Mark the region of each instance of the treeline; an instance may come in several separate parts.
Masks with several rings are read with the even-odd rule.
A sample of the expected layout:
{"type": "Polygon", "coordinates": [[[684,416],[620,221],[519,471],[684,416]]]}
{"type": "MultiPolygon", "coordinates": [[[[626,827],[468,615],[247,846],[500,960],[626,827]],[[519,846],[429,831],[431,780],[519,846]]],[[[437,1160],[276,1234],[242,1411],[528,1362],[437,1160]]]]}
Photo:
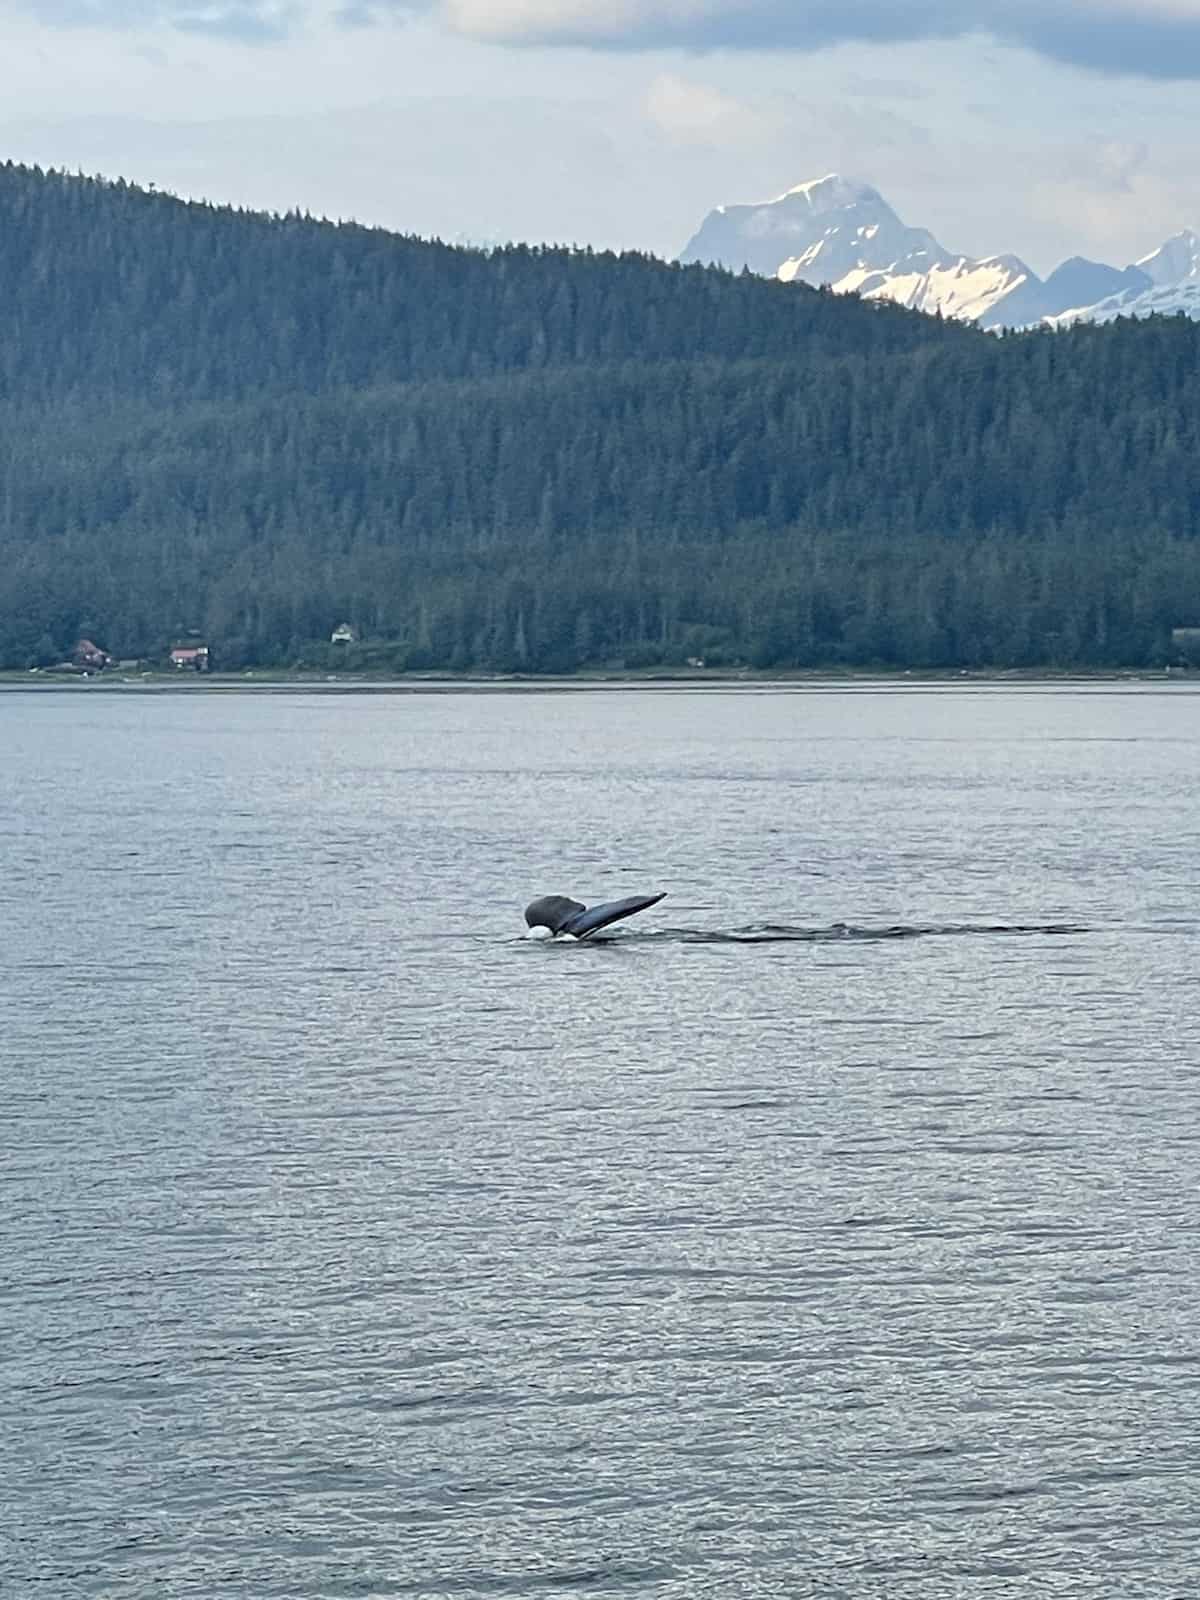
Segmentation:
{"type": "Polygon", "coordinates": [[[0,165],[0,282],[4,289],[3,335],[0,339],[0,399],[27,408],[105,407],[131,400],[182,410],[206,401],[317,393],[437,378],[468,380],[554,367],[676,359],[824,359],[853,352],[880,357],[963,336],[959,329],[924,325],[894,308],[830,303],[833,298],[756,278],[665,264],[643,255],[513,246],[482,252],[294,215],[277,217],[182,201],[129,186],[9,165],[0,165]]]}
{"type": "Polygon", "coordinates": [[[632,257],[518,249],[482,254],[300,219],[241,215],[108,184],[0,168],[0,265],[16,287],[0,349],[0,667],[49,664],[85,632],[117,656],[160,655],[172,634],[198,629],[223,667],[298,663],[401,669],[563,671],[604,664],[980,666],[1149,664],[1170,658],[1170,629],[1200,618],[1200,326],[1183,318],[995,338],[953,324],[807,290],[632,257]],[[361,643],[331,647],[329,632],[350,622],[361,643]]]}

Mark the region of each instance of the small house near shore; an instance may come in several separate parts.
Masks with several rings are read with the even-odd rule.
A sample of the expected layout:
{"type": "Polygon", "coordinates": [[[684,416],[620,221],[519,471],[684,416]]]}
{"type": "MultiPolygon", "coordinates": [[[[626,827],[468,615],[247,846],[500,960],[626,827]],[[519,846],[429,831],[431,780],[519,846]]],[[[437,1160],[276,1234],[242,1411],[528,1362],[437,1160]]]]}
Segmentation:
{"type": "Polygon", "coordinates": [[[347,645],[357,642],[357,635],[354,629],[349,623],[343,622],[334,629],[330,636],[330,643],[334,645],[347,645]]]}
{"type": "Polygon", "coordinates": [[[175,645],[171,649],[169,655],[170,664],[177,670],[191,670],[199,672],[207,672],[210,668],[209,648],[206,643],[189,642],[175,645]]]}

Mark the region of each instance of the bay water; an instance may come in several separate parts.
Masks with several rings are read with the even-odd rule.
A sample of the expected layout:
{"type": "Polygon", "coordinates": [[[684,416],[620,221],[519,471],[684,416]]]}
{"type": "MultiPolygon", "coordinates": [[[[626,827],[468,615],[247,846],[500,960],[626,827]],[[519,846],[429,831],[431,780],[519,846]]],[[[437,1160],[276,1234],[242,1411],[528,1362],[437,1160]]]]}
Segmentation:
{"type": "Polygon", "coordinates": [[[0,693],[0,1595],[308,1600],[357,1596],[994,1596],[1182,1597],[1196,1592],[1200,1497],[1200,697],[1195,684],[670,688],[390,693],[93,690],[0,693]],[[526,942],[521,907],[548,892],[592,901],[663,889],[668,899],[595,942],[526,942]]]}

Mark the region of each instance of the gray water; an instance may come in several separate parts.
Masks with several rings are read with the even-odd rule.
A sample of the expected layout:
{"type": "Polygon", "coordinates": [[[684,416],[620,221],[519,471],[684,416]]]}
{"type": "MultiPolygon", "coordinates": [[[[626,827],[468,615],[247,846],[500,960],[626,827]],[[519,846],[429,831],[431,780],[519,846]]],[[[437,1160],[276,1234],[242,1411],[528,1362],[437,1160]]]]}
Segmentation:
{"type": "Polygon", "coordinates": [[[364,695],[71,692],[0,697],[0,1594],[255,1600],[388,1595],[837,1596],[1192,1596],[1200,1518],[1200,805],[1200,693],[1114,688],[364,695]],[[541,946],[520,940],[524,901],[550,891],[592,900],[662,888],[670,898],[604,943],[541,946]]]}

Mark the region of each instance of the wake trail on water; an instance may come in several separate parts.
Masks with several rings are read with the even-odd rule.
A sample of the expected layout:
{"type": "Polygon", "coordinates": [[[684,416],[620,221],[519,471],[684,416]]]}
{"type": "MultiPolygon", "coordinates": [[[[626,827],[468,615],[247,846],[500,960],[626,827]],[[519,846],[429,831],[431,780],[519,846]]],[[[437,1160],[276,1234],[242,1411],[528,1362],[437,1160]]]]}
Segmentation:
{"type": "Polygon", "coordinates": [[[589,945],[673,943],[704,944],[730,944],[868,942],[936,937],[971,936],[1056,936],[1084,934],[1090,931],[1086,925],[1070,923],[993,923],[981,924],[951,923],[860,925],[839,922],[822,926],[758,923],[730,929],[699,929],[672,927],[643,931],[628,929],[592,936],[586,940],[569,942],[589,945]]]}

